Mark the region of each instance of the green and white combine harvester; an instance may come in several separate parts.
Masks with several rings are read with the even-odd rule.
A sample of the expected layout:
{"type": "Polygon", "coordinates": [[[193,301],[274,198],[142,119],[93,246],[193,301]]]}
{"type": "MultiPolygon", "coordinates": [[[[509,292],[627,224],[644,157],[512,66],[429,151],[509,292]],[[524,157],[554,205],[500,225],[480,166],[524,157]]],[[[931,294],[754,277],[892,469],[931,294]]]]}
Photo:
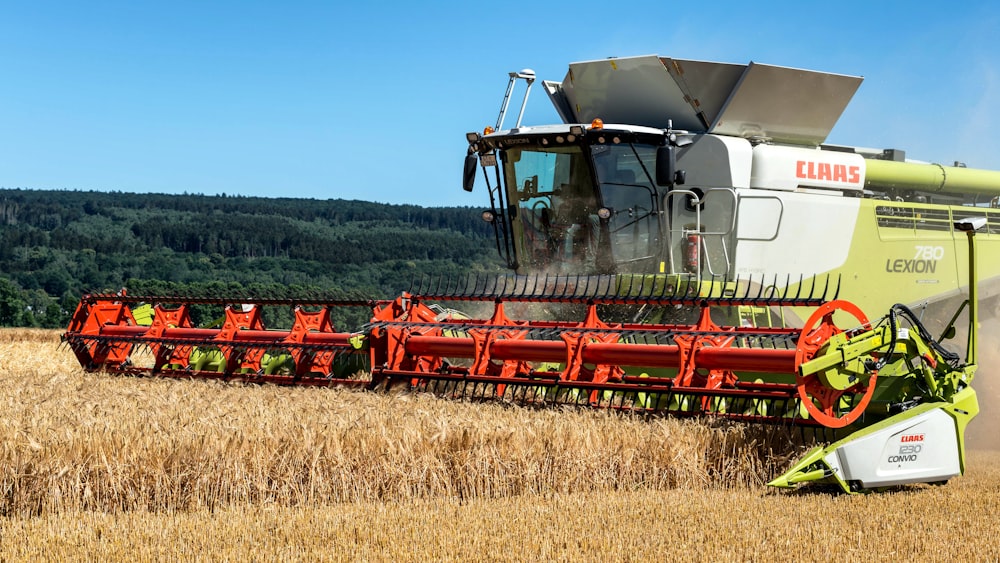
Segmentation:
{"type": "Polygon", "coordinates": [[[770,484],[783,488],[816,481],[854,492],[912,483],[941,483],[965,472],[965,428],[980,410],[971,384],[976,368],[979,309],[995,314],[1000,293],[1000,260],[983,260],[1000,248],[1000,172],[907,161],[902,151],[826,145],[826,137],[860,84],[862,78],[758,64],[738,65],[647,56],[574,63],[562,82],[542,82],[563,124],[534,126],[520,124],[535,76],[531,70],[512,73],[495,126],[469,134],[463,186],[470,192],[481,170],[491,206],[482,215],[495,232],[497,250],[513,273],[456,280],[422,280],[396,300],[347,300],[326,296],[136,296],[122,292],[85,295],[64,337],[85,367],[121,373],[383,389],[401,386],[458,398],[488,398],[532,405],[572,404],[649,414],[718,418],[801,428],[823,442],[770,484]],[[356,331],[339,331],[329,322],[332,307],[370,306],[371,321],[356,331]],[[225,316],[216,328],[194,327],[187,308],[194,303],[218,305],[225,316]],[[286,330],[264,327],[262,309],[272,306],[291,308],[295,316],[286,330]],[[527,84],[514,128],[502,128],[512,96],[522,79],[527,84]],[[492,312],[477,317],[456,312],[448,303],[485,302],[492,312]],[[152,311],[147,322],[137,322],[134,310],[152,311]],[[961,350],[952,352],[940,342],[951,339],[961,350]]]}

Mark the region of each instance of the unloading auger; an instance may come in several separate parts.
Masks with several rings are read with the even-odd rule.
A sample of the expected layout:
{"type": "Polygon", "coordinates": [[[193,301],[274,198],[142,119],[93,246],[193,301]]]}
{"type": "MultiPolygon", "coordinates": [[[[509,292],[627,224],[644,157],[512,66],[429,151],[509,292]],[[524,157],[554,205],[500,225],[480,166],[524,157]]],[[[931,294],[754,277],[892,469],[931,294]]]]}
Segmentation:
{"type": "MultiPolygon", "coordinates": [[[[788,487],[810,481],[831,483],[851,492],[907,483],[944,481],[964,471],[964,429],[979,410],[975,393],[969,385],[975,372],[976,312],[974,232],[986,222],[980,218],[955,223],[968,234],[970,279],[968,351],[964,361],[938,344],[909,309],[900,305],[874,323],[848,301],[837,299],[838,282],[826,278],[780,284],[748,279],[672,286],[668,277],[652,275],[562,276],[507,276],[421,283],[394,300],[355,300],[320,296],[220,297],[93,294],[83,297],[63,338],[85,368],[123,374],[382,389],[406,388],[455,398],[494,399],[536,406],[570,404],[642,413],[721,418],[745,422],[792,425],[816,430],[839,441],[816,449],[770,485],[788,487]],[[713,312],[725,308],[808,308],[812,311],[802,328],[721,326],[713,320],[713,312]],[[330,320],[333,307],[371,307],[371,322],[357,332],[336,331],[330,320]],[[642,322],[602,321],[603,309],[617,316],[629,309],[696,312],[695,323],[663,322],[670,314],[648,317],[642,322]],[[521,304],[578,310],[577,321],[521,319],[509,312],[521,304]],[[194,327],[188,309],[196,303],[225,306],[225,318],[217,328],[194,327]],[[267,329],[262,311],[271,306],[291,307],[295,319],[288,330],[267,329]],[[492,312],[475,319],[439,305],[450,302],[492,302],[492,312]],[[138,310],[152,313],[148,322],[138,319],[138,310]]],[[[953,335],[959,308],[944,335],[953,335]]]]}

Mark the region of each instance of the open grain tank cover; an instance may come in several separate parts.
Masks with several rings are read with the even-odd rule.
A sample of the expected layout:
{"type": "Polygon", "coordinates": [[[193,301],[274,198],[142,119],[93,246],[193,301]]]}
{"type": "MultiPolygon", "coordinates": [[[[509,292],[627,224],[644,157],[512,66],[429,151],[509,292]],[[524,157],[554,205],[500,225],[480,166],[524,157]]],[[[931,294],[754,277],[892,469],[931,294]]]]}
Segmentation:
{"type": "Polygon", "coordinates": [[[814,145],[823,143],[862,81],[862,77],[842,75],[753,63],[747,65],[685,60],[648,55],[644,56],[571,63],[563,83],[546,82],[545,86],[562,118],[570,123],[588,123],[599,116],[604,122],[666,128],[670,119],[674,128],[748,138],[764,138],[783,143],[814,145]]]}

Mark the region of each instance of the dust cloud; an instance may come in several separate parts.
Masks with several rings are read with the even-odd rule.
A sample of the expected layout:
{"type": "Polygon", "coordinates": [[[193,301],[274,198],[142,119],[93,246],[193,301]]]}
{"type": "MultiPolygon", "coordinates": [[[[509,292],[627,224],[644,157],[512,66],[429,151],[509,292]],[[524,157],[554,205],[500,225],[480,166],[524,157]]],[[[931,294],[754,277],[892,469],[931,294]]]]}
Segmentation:
{"type": "Polygon", "coordinates": [[[981,413],[970,424],[966,433],[967,444],[970,449],[985,450],[1000,450],[1000,318],[993,316],[980,322],[978,353],[978,369],[972,384],[977,393],[981,413]]]}

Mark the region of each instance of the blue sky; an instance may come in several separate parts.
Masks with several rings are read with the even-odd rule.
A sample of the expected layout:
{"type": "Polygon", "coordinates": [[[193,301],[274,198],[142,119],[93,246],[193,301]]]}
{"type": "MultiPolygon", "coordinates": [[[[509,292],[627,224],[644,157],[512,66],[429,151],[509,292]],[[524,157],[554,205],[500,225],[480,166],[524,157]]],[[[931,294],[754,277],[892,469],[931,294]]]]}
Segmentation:
{"type": "MultiPolygon", "coordinates": [[[[328,2],[38,2],[0,2],[0,187],[350,199],[425,205],[484,205],[481,186],[471,195],[460,189],[465,132],[494,124],[509,71],[530,67],[543,79],[562,80],[570,61],[648,54],[737,63],[758,62],[865,76],[863,83],[827,142],[905,150],[909,158],[1000,170],[1000,10],[994,2],[935,3],[905,2],[540,2],[372,2],[347,4],[328,2]]],[[[525,124],[559,121],[540,88],[529,102],[525,124]]]]}

